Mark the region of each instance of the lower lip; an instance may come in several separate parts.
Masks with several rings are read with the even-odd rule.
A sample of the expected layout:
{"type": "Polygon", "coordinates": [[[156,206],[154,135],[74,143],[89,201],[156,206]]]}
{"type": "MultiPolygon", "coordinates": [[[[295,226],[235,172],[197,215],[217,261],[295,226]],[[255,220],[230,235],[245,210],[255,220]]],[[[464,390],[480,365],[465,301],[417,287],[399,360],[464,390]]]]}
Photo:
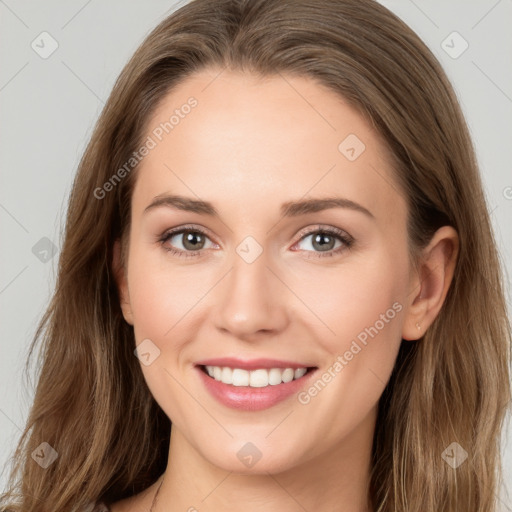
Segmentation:
{"type": "Polygon", "coordinates": [[[209,377],[200,367],[196,367],[206,388],[221,404],[234,409],[250,411],[257,411],[267,409],[288,398],[292,395],[302,390],[317,369],[310,370],[304,376],[299,379],[277,385],[271,385],[260,388],[255,388],[247,386],[235,386],[226,384],[209,377]]]}

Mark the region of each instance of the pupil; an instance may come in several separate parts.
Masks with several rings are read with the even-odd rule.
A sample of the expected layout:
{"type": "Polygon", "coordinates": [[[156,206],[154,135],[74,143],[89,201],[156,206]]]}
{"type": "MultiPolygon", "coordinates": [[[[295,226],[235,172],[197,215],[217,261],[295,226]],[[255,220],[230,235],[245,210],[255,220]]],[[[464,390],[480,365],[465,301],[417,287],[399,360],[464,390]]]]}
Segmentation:
{"type": "MultiPolygon", "coordinates": [[[[184,247],[192,250],[197,250],[198,248],[198,243],[193,241],[195,240],[193,239],[199,238],[199,240],[202,236],[202,234],[193,232],[187,232],[185,238],[184,247]],[[191,246],[187,247],[187,244],[191,244],[191,246]]],[[[201,241],[199,241],[199,246],[201,245],[201,241]]]]}
{"type": "Polygon", "coordinates": [[[328,234],[320,233],[322,234],[317,234],[314,238],[313,243],[313,247],[321,249],[319,250],[324,251],[329,250],[333,248],[332,244],[334,240],[332,236],[328,234]],[[314,244],[319,244],[319,246],[318,247],[314,244]],[[325,246],[327,245],[328,247],[325,246]]]}

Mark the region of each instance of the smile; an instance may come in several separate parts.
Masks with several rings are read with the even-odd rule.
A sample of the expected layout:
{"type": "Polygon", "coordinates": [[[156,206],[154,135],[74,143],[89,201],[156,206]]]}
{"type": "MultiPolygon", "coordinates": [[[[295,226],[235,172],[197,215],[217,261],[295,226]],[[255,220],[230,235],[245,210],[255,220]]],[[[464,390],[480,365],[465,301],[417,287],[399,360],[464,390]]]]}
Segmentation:
{"type": "MultiPolygon", "coordinates": [[[[238,362],[237,366],[248,366],[252,368],[242,368],[225,365],[227,361],[223,363],[219,360],[218,364],[199,364],[195,367],[203,384],[210,395],[223,405],[233,409],[255,411],[266,409],[271,407],[299,392],[307,386],[311,376],[319,368],[294,364],[295,368],[289,366],[283,367],[271,366],[267,361],[268,368],[257,367],[256,363],[246,364],[238,362]]],[[[276,363],[285,366],[283,362],[276,363]]]]}
{"type": "Polygon", "coordinates": [[[224,367],[207,365],[202,367],[209,376],[222,383],[238,387],[243,386],[258,388],[277,385],[299,379],[307,373],[308,368],[304,367],[296,368],[277,368],[265,369],[263,368],[250,371],[239,368],[224,367]]]}

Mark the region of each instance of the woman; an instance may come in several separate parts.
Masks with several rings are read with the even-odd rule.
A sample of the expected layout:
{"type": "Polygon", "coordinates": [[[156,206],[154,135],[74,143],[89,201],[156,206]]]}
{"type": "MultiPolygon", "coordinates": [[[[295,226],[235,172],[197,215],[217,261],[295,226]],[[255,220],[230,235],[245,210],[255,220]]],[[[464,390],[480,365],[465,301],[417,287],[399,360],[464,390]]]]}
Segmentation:
{"type": "Polygon", "coordinates": [[[121,73],[81,161],[71,195],[55,294],[37,332],[45,350],[34,403],[17,451],[10,489],[1,502],[5,511],[134,510],[298,510],[484,512],[495,510],[501,468],[499,438],[510,394],[510,337],[499,260],[469,132],[452,88],[435,57],[406,25],[377,2],[356,0],[195,0],[168,17],[150,34],[121,73]]]}

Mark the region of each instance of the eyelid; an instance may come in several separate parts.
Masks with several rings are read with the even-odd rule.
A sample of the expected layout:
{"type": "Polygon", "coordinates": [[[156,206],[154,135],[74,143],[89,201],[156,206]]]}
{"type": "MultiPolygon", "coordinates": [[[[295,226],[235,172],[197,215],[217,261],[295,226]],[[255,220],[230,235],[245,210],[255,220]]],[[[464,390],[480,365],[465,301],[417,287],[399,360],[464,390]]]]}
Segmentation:
{"type": "Polygon", "coordinates": [[[349,233],[342,229],[338,228],[334,226],[323,224],[318,224],[306,227],[300,230],[297,236],[298,238],[296,243],[300,241],[305,236],[313,234],[317,232],[326,232],[330,234],[335,234],[350,241],[351,243],[355,241],[353,237],[349,233]]]}
{"type": "MultiPolygon", "coordinates": [[[[185,224],[174,228],[166,229],[162,234],[158,236],[159,239],[164,238],[187,231],[198,232],[206,236],[211,239],[214,238],[209,230],[200,226],[191,224],[185,224]]],[[[221,244],[216,244],[219,245],[221,244]]]]}

